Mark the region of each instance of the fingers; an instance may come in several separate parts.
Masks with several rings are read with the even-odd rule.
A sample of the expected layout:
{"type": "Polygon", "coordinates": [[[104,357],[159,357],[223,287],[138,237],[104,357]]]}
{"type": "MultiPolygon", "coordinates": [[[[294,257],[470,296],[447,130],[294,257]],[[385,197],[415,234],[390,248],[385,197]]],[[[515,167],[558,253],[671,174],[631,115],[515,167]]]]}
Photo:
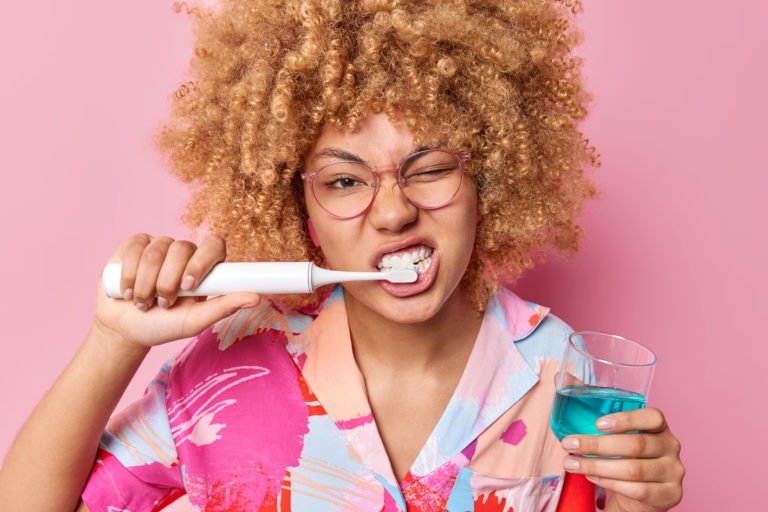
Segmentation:
{"type": "Polygon", "coordinates": [[[607,457],[624,457],[643,458],[658,457],[667,452],[679,452],[679,442],[669,432],[664,415],[658,408],[645,408],[628,412],[610,414],[599,418],[596,424],[598,429],[612,435],[574,435],[565,437],[562,442],[563,448],[572,453],[583,454],[607,457]]]}
{"type": "Polygon", "coordinates": [[[189,290],[194,289],[216,264],[224,261],[226,254],[225,242],[220,237],[212,235],[205,238],[187,263],[181,283],[182,290],[189,290]]]}
{"type": "Polygon", "coordinates": [[[174,240],[168,237],[155,237],[145,234],[138,234],[125,241],[114,254],[110,262],[122,262],[121,291],[125,300],[108,299],[101,289],[94,315],[94,324],[103,338],[129,346],[146,348],[164,343],[197,335],[211,325],[243,308],[257,306],[260,302],[259,294],[252,293],[241,293],[229,294],[206,301],[203,297],[179,297],[179,291],[185,278],[189,277],[191,289],[204,279],[214,265],[224,260],[226,255],[226,246],[220,238],[213,236],[207,238],[198,246],[190,242],[174,240]]]}
{"type": "Polygon", "coordinates": [[[596,423],[596,427],[603,432],[619,433],[623,432],[640,431],[653,433],[663,431],[667,426],[665,418],[662,412],[656,408],[643,408],[633,411],[611,414],[601,417],[596,423]]]}
{"type": "Polygon", "coordinates": [[[622,434],[585,436],[569,436],[563,440],[563,446],[569,453],[602,457],[617,457],[648,458],[659,457],[669,450],[668,439],[652,434],[635,433],[637,434],[622,434]]]}
{"type": "Polygon", "coordinates": [[[615,508],[622,510],[668,510],[679,504],[683,496],[682,480],[684,475],[684,471],[681,464],[679,474],[666,481],[660,482],[654,482],[622,480],[605,477],[598,477],[593,475],[587,476],[587,479],[611,493],[611,500],[624,503],[615,508]]]}
{"type": "Polygon", "coordinates": [[[240,292],[220,296],[195,304],[191,309],[185,320],[181,326],[183,333],[178,337],[187,337],[198,334],[211,325],[241,309],[257,306],[261,300],[260,296],[254,293],[246,292],[240,292]]]}
{"type": "Polygon", "coordinates": [[[152,237],[146,234],[138,234],[125,241],[117,251],[117,257],[122,263],[120,287],[124,299],[133,301],[137,308],[143,311],[150,309],[157,299],[157,304],[162,307],[170,307],[177,301],[179,289],[189,290],[195,288],[216,264],[224,260],[226,256],[226,247],[224,242],[219,236],[208,236],[199,246],[187,241],[176,241],[169,237],[152,237]]]}
{"type": "Polygon", "coordinates": [[[168,248],[167,254],[159,273],[156,284],[157,304],[161,307],[170,307],[175,303],[178,296],[180,285],[189,261],[193,256],[197,248],[193,243],[186,241],[174,241],[168,248]]]}
{"type": "Polygon", "coordinates": [[[654,483],[614,480],[605,478],[587,477],[592,482],[610,492],[613,500],[628,503],[627,506],[619,506],[619,510],[629,510],[636,509],[636,503],[642,503],[642,510],[646,510],[650,507],[654,510],[667,510],[679,504],[682,499],[682,486],[678,483],[672,482],[654,483]]]}
{"type": "Polygon", "coordinates": [[[134,236],[123,242],[117,251],[118,258],[122,263],[122,268],[120,284],[120,289],[125,300],[133,300],[133,288],[136,277],[136,273],[141,256],[145,247],[152,241],[149,235],[142,233],[134,236]]]}
{"type": "Polygon", "coordinates": [[[682,482],[685,470],[680,458],[680,441],[670,432],[662,411],[652,408],[603,416],[595,425],[609,435],[572,435],[563,439],[561,446],[571,454],[564,459],[563,466],[568,471],[587,475],[588,479],[614,493],[612,497],[620,501],[631,501],[631,506],[619,508],[626,510],[635,509],[639,501],[643,510],[648,508],[666,510],[679,502],[682,496],[682,482]]]}
{"type": "Polygon", "coordinates": [[[174,242],[170,237],[159,237],[151,239],[142,252],[139,262],[133,288],[133,299],[138,309],[145,311],[151,307],[155,300],[156,285],[158,277],[170,245],[174,242]]]}
{"type": "Polygon", "coordinates": [[[611,414],[599,418],[596,425],[599,430],[613,435],[579,435],[569,436],[563,440],[563,447],[572,453],[586,454],[607,457],[630,457],[641,458],[658,457],[669,449],[668,443],[675,437],[658,435],[668,431],[665,418],[660,410],[653,408],[648,408],[629,412],[611,414]]]}
{"type": "Polygon", "coordinates": [[[568,471],[580,473],[594,477],[633,482],[653,482],[660,483],[667,482],[676,478],[676,468],[665,457],[644,459],[619,458],[580,457],[568,456],[563,464],[568,471]]]}

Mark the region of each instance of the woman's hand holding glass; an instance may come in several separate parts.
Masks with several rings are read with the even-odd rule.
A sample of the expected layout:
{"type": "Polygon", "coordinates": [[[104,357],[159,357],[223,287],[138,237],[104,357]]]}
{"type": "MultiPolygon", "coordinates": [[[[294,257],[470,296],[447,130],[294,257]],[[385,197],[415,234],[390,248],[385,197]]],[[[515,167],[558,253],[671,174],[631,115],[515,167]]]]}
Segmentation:
{"type": "Polygon", "coordinates": [[[598,429],[607,435],[588,435],[576,434],[565,437],[561,444],[570,454],[564,461],[564,467],[568,472],[584,474],[591,481],[611,492],[605,511],[648,512],[666,511],[679,503],[682,497],[682,482],[685,470],[680,459],[680,443],[668,428],[663,413],[657,408],[644,408],[633,411],[616,413],[603,416],[596,423],[598,429]]]}
{"type": "Polygon", "coordinates": [[[682,483],[684,468],[680,459],[680,443],[670,431],[663,414],[658,408],[644,408],[655,366],[655,355],[642,345],[620,337],[596,332],[577,332],[571,336],[556,385],[557,393],[552,416],[553,430],[569,453],[563,464],[567,471],[586,475],[588,479],[611,493],[605,511],[648,512],[665,511],[678,504],[682,497],[682,483]]]}
{"type": "Polygon", "coordinates": [[[145,234],[138,234],[124,241],[108,261],[123,263],[120,287],[126,300],[118,300],[107,298],[100,283],[92,329],[100,334],[100,339],[106,339],[123,347],[145,349],[152,346],[196,335],[207,327],[241,308],[258,304],[259,295],[251,293],[236,293],[203,300],[198,297],[178,297],[178,289],[193,289],[216,264],[225,259],[226,249],[224,241],[216,236],[209,236],[198,246],[188,241],[178,241],[168,237],[155,237],[145,234]]]}

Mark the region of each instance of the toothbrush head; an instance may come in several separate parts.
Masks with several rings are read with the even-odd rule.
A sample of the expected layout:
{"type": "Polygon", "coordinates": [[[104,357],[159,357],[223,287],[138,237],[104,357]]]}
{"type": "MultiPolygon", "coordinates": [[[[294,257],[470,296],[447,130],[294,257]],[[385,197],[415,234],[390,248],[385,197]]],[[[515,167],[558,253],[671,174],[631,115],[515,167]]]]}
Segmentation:
{"type": "Polygon", "coordinates": [[[386,280],[393,283],[412,283],[416,281],[418,277],[417,271],[410,269],[403,269],[401,270],[391,270],[386,273],[386,280]]]}

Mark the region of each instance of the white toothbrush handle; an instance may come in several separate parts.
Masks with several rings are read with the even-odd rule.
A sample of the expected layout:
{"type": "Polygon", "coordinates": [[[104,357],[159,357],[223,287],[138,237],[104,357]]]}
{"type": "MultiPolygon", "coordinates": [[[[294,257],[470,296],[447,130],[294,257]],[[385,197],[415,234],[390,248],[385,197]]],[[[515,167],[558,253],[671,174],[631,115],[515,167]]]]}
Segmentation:
{"type": "MultiPolygon", "coordinates": [[[[308,293],[312,291],[311,274],[312,263],[308,262],[230,262],[217,264],[212,270],[195,289],[188,291],[180,291],[179,296],[209,296],[244,291],[266,294],[299,293],[308,293]]],[[[120,287],[121,264],[113,263],[106,266],[102,276],[103,286],[108,297],[115,298],[122,298],[120,287]]]]}

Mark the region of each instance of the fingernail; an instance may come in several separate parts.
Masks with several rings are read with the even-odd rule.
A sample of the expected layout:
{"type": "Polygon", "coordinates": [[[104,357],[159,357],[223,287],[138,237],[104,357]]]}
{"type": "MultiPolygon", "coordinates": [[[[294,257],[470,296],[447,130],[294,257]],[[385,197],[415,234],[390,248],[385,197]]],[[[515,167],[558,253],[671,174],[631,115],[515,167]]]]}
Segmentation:
{"type": "Polygon", "coordinates": [[[129,301],[133,299],[133,290],[132,288],[128,288],[123,292],[123,296],[124,300],[128,300],[129,301]]]}
{"type": "Polygon", "coordinates": [[[193,289],[195,284],[195,280],[194,276],[190,275],[188,275],[183,278],[181,285],[181,288],[186,291],[192,290],[193,289]]]}
{"type": "Polygon", "coordinates": [[[586,479],[591,482],[595,484],[599,483],[600,479],[599,477],[593,476],[586,476],[586,479]]]}
{"type": "Polygon", "coordinates": [[[163,297],[158,296],[157,299],[157,303],[159,307],[163,308],[167,308],[169,304],[169,300],[163,297]]]}
{"type": "Polygon", "coordinates": [[[148,308],[147,304],[146,304],[142,302],[138,302],[134,305],[141,311],[146,311],[148,308]]]}
{"type": "Polygon", "coordinates": [[[616,427],[616,420],[612,418],[608,417],[598,419],[595,425],[597,429],[603,431],[610,431],[616,427]]]}
{"type": "Polygon", "coordinates": [[[570,471],[579,469],[580,465],[579,461],[576,459],[571,457],[567,457],[563,462],[563,466],[565,469],[570,471]]]}
{"type": "Polygon", "coordinates": [[[571,450],[576,450],[579,448],[580,444],[579,439],[574,437],[566,437],[562,442],[562,444],[563,448],[570,451],[571,450]]]}
{"type": "Polygon", "coordinates": [[[241,305],[239,309],[243,310],[252,309],[259,305],[259,303],[251,303],[247,304],[241,305]]]}

